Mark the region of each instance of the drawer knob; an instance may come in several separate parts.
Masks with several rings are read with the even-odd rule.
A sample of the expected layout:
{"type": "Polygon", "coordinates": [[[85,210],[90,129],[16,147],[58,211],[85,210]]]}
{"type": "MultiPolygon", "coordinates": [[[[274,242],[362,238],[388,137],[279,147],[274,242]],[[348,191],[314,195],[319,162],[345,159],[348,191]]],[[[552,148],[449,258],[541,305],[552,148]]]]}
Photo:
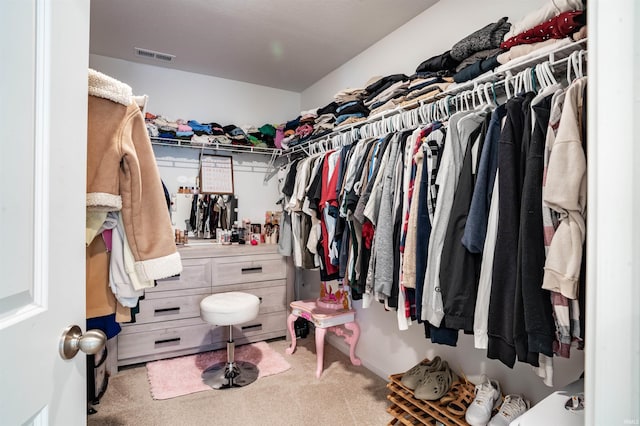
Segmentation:
{"type": "Polygon", "coordinates": [[[256,266],[258,267],[254,267],[242,268],[241,271],[242,274],[255,273],[261,273],[262,271],[262,267],[260,266],[256,266]]]}

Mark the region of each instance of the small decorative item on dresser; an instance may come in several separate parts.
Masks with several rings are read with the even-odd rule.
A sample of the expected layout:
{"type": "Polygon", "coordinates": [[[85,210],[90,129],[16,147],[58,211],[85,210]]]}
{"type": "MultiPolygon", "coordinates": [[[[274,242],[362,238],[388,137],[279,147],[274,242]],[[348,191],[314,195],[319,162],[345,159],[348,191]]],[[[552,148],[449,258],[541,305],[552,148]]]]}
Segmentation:
{"type": "Polygon", "coordinates": [[[254,234],[261,234],[262,232],[262,225],[258,223],[252,223],[251,226],[251,233],[254,234]]]}
{"type": "Polygon", "coordinates": [[[261,241],[261,234],[259,234],[253,233],[251,237],[251,244],[254,245],[258,245],[261,241]]]}
{"type": "Polygon", "coordinates": [[[276,244],[277,242],[277,236],[275,232],[275,226],[277,226],[270,223],[266,223],[264,227],[265,243],[268,244],[276,244]]]}

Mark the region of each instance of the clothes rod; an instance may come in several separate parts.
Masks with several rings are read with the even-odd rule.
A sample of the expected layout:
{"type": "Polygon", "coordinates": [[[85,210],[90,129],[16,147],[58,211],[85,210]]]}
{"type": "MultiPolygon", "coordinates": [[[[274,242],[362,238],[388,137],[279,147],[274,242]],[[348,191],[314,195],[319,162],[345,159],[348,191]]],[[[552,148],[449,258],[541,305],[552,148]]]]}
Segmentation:
{"type": "Polygon", "coordinates": [[[309,149],[311,145],[329,141],[336,136],[359,129],[364,125],[374,122],[427,105],[448,97],[454,97],[461,93],[475,91],[480,84],[492,83],[496,88],[504,83],[505,79],[531,67],[544,62],[549,62],[552,68],[565,63],[574,51],[586,50],[587,39],[585,38],[562,46],[552,50],[547,50],[537,55],[515,63],[508,67],[502,66],[497,68],[496,72],[487,73],[475,79],[439,93],[430,98],[421,100],[404,106],[384,111],[369,117],[365,120],[336,129],[324,135],[309,140],[294,146],[283,152],[292,156],[302,153],[309,155],[309,149]]]}

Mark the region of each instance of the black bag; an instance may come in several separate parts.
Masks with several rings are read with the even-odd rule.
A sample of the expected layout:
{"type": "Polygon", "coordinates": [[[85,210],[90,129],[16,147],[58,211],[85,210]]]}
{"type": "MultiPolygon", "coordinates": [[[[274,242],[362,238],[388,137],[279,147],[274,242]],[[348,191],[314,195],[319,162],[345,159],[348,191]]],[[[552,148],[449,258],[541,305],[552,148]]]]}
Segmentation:
{"type": "Polygon", "coordinates": [[[294,327],[296,338],[305,338],[308,334],[309,330],[308,321],[302,317],[298,317],[295,321],[294,323],[294,327]]]}
{"type": "Polygon", "coordinates": [[[107,388],[108,384],[109,374],[106,368],[106,361],[108,354],[106,344],[103,349],[99,354],[91,355],[87,355],[87,404],[88,402],[87,412],[88,416],[97,412],[93,407],[93,405],[98,405],[107,388]]]}

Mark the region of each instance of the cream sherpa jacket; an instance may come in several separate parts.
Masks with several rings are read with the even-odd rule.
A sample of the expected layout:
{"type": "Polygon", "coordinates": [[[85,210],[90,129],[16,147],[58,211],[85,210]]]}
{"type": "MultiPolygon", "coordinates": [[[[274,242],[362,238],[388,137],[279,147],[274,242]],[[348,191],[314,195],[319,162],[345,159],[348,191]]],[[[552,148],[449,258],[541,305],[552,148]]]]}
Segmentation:
{"type": "Polygon", "coordinates": [[[587,77],[575,80],[567,90],[559,126],[551,151],[543,194],[543,200],[552,209],[560,214],[560,222],[551,241],[545,264],[543,288],[560,293],[570,299],[576,299],[578,295],[578,282],[580,274],[586,230],[587,175],[586,168],[586,158],[581,139],[581,114],[584,90],[587,83],[587,77]]]}
{"type": "Polygon", "coordinates": [[[86,200],[88,212],[107,211],[121,211],[127,239],[135,261],[135,268],[140,280],[154,280],[176,275],[182,271],[181,259],[175,247],[174,238],[160,177],[142,113],[134,100],[129,86],[97,71],[89,70],[88,126],[87,157],[87,193],[86,200]]]}

